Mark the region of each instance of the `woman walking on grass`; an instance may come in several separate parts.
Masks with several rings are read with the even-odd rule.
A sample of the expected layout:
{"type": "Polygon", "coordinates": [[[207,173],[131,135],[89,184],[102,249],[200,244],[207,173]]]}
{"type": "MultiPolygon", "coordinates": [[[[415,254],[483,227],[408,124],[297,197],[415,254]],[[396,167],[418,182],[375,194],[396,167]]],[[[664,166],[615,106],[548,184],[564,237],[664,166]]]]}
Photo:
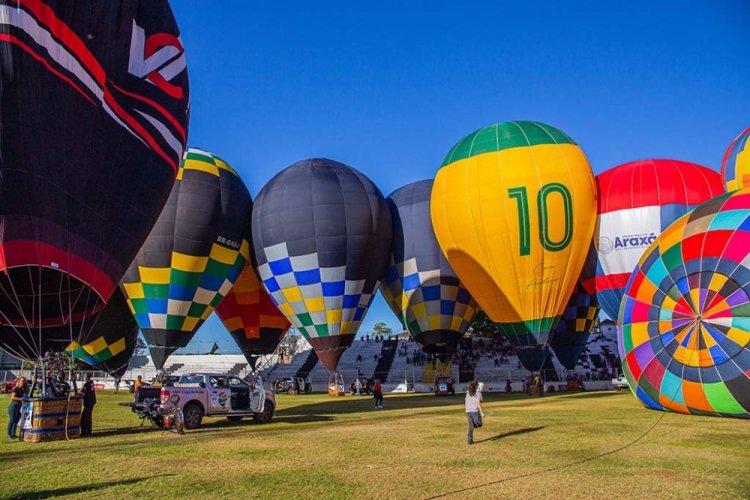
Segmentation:
{"type": "Polygon", "coordinates": [[[467,439],[468,444],[470,445],[474,443],[473,437],[474,427],[482,427],[482,419],[484,416],[481,405],[482,399],[482,395],[478,388],[478,381],[474,380],[469,383],[467,393],[465,399],[465,411],[468,424],[467,439]]]}

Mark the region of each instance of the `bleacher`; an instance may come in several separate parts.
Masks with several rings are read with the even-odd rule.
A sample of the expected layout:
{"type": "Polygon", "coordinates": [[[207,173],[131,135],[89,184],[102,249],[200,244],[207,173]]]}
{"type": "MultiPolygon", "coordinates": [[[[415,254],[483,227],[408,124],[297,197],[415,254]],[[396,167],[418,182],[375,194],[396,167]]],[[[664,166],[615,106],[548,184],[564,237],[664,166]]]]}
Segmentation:
{"type": "MultiPolygon", "coordinates": [[[[393,362],[387,368],[387,374],[379,377],[387,379],[387,386],[394,386],[405,383],[431,386],[437,371],[441,370],[444,375],[450,374],[455,381],[460,381],[458,365],[437,365],[434,370],[429,360],[419,367],[407,362],[417,345],[412,340],[398,340],[393,362]],[[404,348],[409,356],[398,355],[404,348]]],[[[174,354],[168,360],[164,372],[176,375],[192,372],[213,372],[228,373],[242,377],[249,373],[249,366],[244,357],[238,354],[222,355],[182,355],[174,354]]],[[[355,340],[352,346],[344,352],[339,362],[338,369],[347,385],[359,374],[369,379],[373,378],[383,346],[383,342],[355,340]]],[[[511,353],[507,358],[507,362],[495,366],[495,359],[483,352],[474,366],[474,378],[496,388],[504,386],[507,379],[511,379],[515,391],[520,389],[529,372],[519,365],[518,358],[511,353]]],[[[602,334],[594,334],[590,339],[580,357],[575,371],[583,375],[618,367],[617,345],[614,339],[602,334]]],[[[261,360],[260,367],[264,380],[269,381],[297,376],[304,363],[311,355],[310,345],[304,342],[288,363],[276,363],[276,357],[261,360]]],[[[131,380],[141,374],[146,381],[156,377],[156,371],[149,356],[133,356],[129,369],[123,378],[131,380]]],[[[330,374],[321,363],[317,362],[317,357],[312,353],[310,376],[314,391],[321,392],[326,390],[330,374]]],[[[563,381],[566,371],[556,358],[552,358],[553,367],[563,381]]]]}
{"type": "MultiPolygon", "coordinates": [[[[347,386],[360,372],[364,377],[371,378],[374,372],[377,362],[375,356],[380,354],[382,347],[382,343],[376,342],[367,342],[360,340],[355,340],[352,346],[343,353],[338,365],[338,371],[342,376],[347,386]],[[356,361],[358,355],[362,356],[362,362],[356,361]]],[[[321,363],[317,363],[309,375],[312,385],[314,391],[326,391],[330,375],[328,371],[321,363]]]]}
{"type": "MultiPolygon", "coordinates": [[[[243,377],[249,372],[249,366],[244,356],[240,354],[215,355],[185,355],[173,354],[168,359],[163,371],[167,375],[179,375],[196,372],[207,372],[226,373],[243,377]]],[[[132,359],[129,367],[122,379],[129,380],[135,379],[140,374],[144,380],[151,380],[156,377],[157,371],[151,360],[150,356],[139,356],[132,359]]]]}

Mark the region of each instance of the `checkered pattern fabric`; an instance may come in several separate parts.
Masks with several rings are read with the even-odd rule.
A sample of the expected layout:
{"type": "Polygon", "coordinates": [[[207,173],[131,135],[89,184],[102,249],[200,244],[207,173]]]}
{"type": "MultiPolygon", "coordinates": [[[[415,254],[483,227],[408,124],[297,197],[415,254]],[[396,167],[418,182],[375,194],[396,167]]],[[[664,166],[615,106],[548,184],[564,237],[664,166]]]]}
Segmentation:
{"type": "Polygon", "coordinates": [[[246,187],[233,168],[214,154],[190,147],[185,153],[171,194],[160,216],[138,255],[129,268],[122,282],[128,305],[150,345],[161,345],[174,348],[186,345],[192,335],[209,316],[230,290],[249,259],[250,249],[249,227],[252,201],[246,187]]]}
{"type": "Polygon", "coordinates": [[[294,326],[308,338],[319,338],[337,335],[355,335],[373,298],[376,288],[370,293],[364,292],[365,280],[345,280],[346,266],[332,267],[320,267],[317,253],[298,256],[289,256],[286,242],[263,248],[267,262],[259,266],[258,271],[264,286],[274,302],[294,326]]]}
{"type": "Polygon", "coordinates": [[[461,333],[466,331],[477,310],[477,305],[467,290],[463,287],[455,276],[442,274],[440,269],[419,269],[417,258],[411,258],[397,264],[392,259],[381,290],[388,304],[412,336],[433,330],[453,330],[461,333]]]}
{"type": "Polygon", "coordinates": [[[191,147],[186,150],[182,164],[177,175],[177,181],[182,180],[185,170],[192,170],[201,171],[220,178],[220,170],[227,171],[235,176],[239,176],[236,172],[230,165],[220,158],[212,153],[196,148],[191,147]]]}
{"type": "Polygon", "coordinates": [[[73,358],[81,360],[91,366],[104,362],[124,351],[126,347],[125,339],[121,338],[110,344],[106,340],[103,336],[83,345],[74,341],[66,348],[66,352],[70,354],[73,358]]]}
{"type": "Polygon", "coordinates": [[[243,240],[239,251],[213,243],[210,254],[206,257],[193,256],[172,252],[172,266],[167,268],[151,268],[138,266],[141,282],[123,284],[131,310],[141,328],[157,328],[192,332],[209,316],[230,290],[245,264],[249,259],[249,243],[243,240]]]}
{"type": "Polygon", "coordinates": [[[243,352],[249,352],[254,355],[271,354],[277,346],[291,325],[284,315],[280,312],[262,286],[251,265],[247,264],[233,287],[216,309],[216,313],[222,322],[243,352]]]}
{"type": "Polygon", "coordinates": [[[557,332],[565,332],[590,333],[599,311],[599,307],[595,297],[587,293],[578,285],[572,295],[557,327],[557,332]]]}

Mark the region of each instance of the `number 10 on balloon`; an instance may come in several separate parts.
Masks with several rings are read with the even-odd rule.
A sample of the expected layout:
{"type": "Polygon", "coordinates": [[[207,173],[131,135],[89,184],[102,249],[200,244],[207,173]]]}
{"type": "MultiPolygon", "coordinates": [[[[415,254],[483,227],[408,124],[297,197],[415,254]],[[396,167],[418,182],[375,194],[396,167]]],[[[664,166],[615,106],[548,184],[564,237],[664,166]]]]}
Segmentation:
{"type": "MultiPolygon", "coordinates": [[[[570,244],[573,234],[573,210],[571,194],[567,187],[559,183],[547,183],[540,188],[537,194],[538,228],[538,234],[539,240],[544,249],[554,252],[563,250],[570,244]],[[557,217],[550,217],[549,200],[552,195],[559,195],[562,201],[564,224],[564,230],[561,238],[556,239],[551,235],[550,224],[551,219],[557,220],[557,217]]],[[[508,197],[516,201],[518,214],[520,245],[520,256],[526,256],[531,254],[531,230],[530,213],[527,186],[508,188],[508,197]]]]}

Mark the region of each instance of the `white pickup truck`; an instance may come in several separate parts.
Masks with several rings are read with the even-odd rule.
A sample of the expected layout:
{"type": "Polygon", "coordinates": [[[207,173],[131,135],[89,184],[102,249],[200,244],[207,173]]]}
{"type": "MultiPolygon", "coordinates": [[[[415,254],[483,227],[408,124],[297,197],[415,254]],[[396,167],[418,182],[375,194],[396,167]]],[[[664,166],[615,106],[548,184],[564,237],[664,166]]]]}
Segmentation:
{"type": "Polygon", "coordinates": [[[181,376],[179,380],[172,385],[159,387],[153,386],[139,388],[133,408],[138,414],[139,404],[147,398],[158,398],[161,409],[166,411],[176,406],[181,409],[184,416],[185,428],[192,429],[199,427],[204,417],[225,417],[232,421],[238,421],[247,416],[252,416],[256,423],[266,423],[272,420],[276,402],[273,392],[264,390],[261,378],[257,378],[251,384],[235,376],[207,373],[195,373],[181,376]]]}
{"type": "Polygon", "coordinates": [[[621,390],[626,390],[628,389],[628,385],[627,380],[624,375],[621,375],[617,378],[610,379],[614,389],[618,391],[621,390]]]}

